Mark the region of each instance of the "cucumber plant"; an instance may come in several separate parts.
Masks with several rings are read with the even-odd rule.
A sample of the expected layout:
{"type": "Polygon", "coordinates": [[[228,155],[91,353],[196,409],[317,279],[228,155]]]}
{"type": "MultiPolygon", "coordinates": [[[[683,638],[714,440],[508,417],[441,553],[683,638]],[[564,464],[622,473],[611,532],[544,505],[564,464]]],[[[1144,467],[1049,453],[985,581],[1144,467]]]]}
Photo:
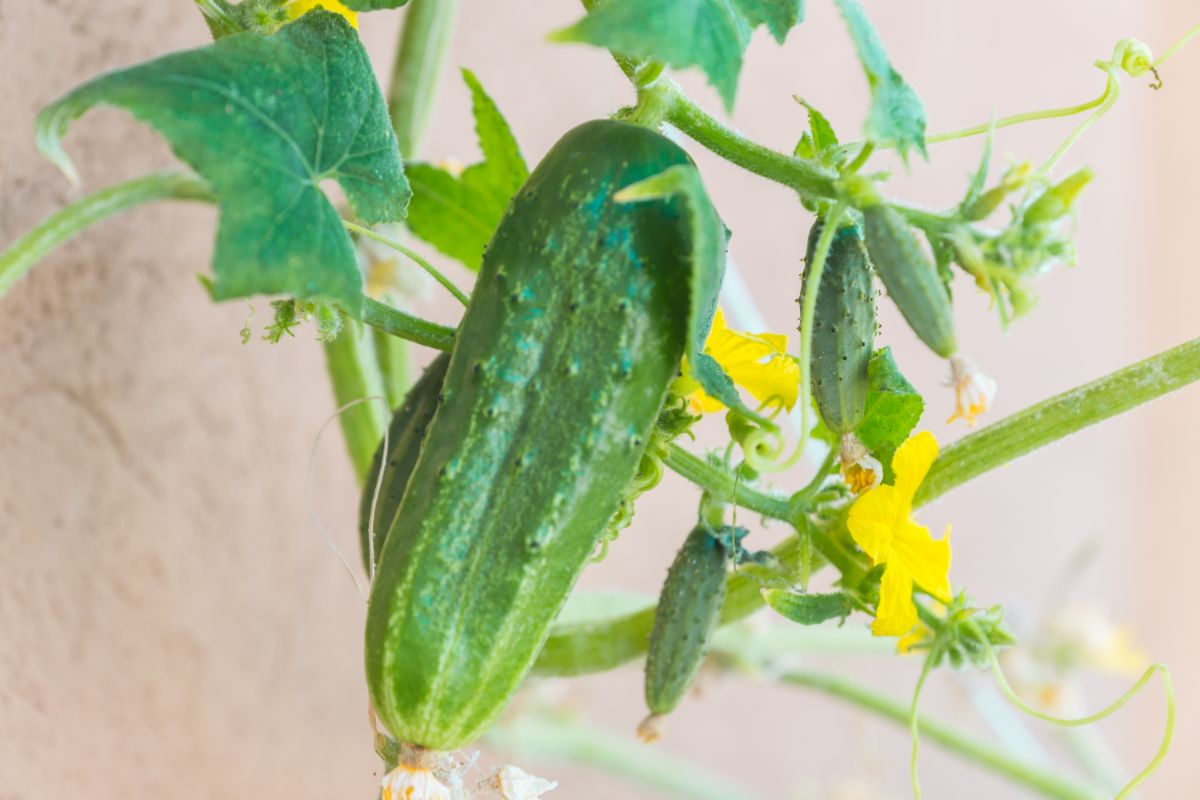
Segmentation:
{"type": "MultiPolygon", "coordinates": [[[[927,135],[924,103],[895,66],[859,0],[834,0],[867,80],[869,101],[861,140],[843,140],[828,117],[802,99],[809,125],[789,154],[742,137],[687,96],[669,70],[699,67],[729,110],[735,103],[744,50],[760,26],[780,43],[804,20],[802,1],[585,0],[581,18],[550,38],[606,49],[633,87],[633,104],[568,130],[530,173],[514,132],[478,76],[465,70],[483,160],[461,170],[421,161],[418,151],[459,4],[444,0],[194,0],[214,41],[93,78],[44,108],[34,123],[38,146],[75,183],[80,179],[60,140],[72,123],[97,105],[117,106],[155,129],[189,170],[132,179],[76,200],[0,252],[0,293],[8,292],[45,253],[100,220],[145,202],[174,199],[216,204],[218,216],[211,275],[202,282],[212,300],[269,296],[276,315],[264,338],[277,343],[312,319],[323,346],[351,460],[361,484],[359,529],[364,571],[372,578],[365,630],[366,679],[383,763],[382,800],[441,800],[490,793],[529,800],[555,787],[508,764],[474,788],[453,753],[488,734],[528,675],[574,675],[610,669],[645,653],[646,739],[657,735],[656,719],[676,708],[706,658],[819,688],[895,718],[894,706],[838,679],[780,670],[754,630],[731,625],[764,605],[806,628],[860,625],[926,656],[916,694],[937,665],[992,668],[1002,692],[1027,711],[1000,671],[996,650],[1015,645],[999,607],[981,608],[949,580],[950,546],[913,519],[922,504],[1039,446],[1200,379],[1200,340],[1193,340],[972,434],[944,450],[919,425],[926,399],[904,376],[889,346],[877,348],[876,304],[880,286],[919,340],[950,365],[958,419],[986,413],[996,386],[961,351],[953,315],[973,312],[949,291],[956,273],[969,275],[1007,325],[1034,308],[1033,277],[1075,259],[1071,233],[1090,167],[1054,174],[1073,144],[1114,105],[1126,78],[1163,82],[1159,69],[1199,27],[1157,59],[1139,40],[1123,39],[1098,66],[1108,79],[1102,96],[1076,107],[1021,113],[938,136],[927,135]],[[798,224],[815,214],[804,251],[795,347],[780,333],[735,331],[718,311],[729,235],[691,157],[670,131],[795,194],[798,224]],[[701,488],[700,522],[684,540],[656,603],[577,619],[575,581],[632,518],[635,499],[657,487],[667,469],[701,488]],[[982,160],[957,204],[932,212],[889,195],[879,153],[932,159],[936,142],[984,136],[982,160]],[[1039,166],[1020,160],[990,183],[991,140],[1010,125],[1091,112],[1039,166]],[[356,29],[379,24],[369,12],[408,5],[392,85],[381,88],[356,29]],[[456,326],[437,325],[416,314],[399,273],[426,272],[466,306],[456,326]],[[737,511],[773,520],[788,534],[773,551],[748,554],[737,511]],[[705,414],[726,413],[722,445],[701,457],[679,442],[705,414]],[[784,490],[771,482],[805,454],[815,455],[805,485],[784,490]],[[411,387],[405,371],[410,345],[442,350],[411,387]],[[441,273],[445,260],[456,260],[475,277],[469,295],[441,273]],[[367,242],[399,254],[386,270],[372,261],[367,242]],[[823,569],[836,589],[809,593],[809,579],[823,569]],[[789,457],[785,413],[795,408],[800,421],[789,457]],[[340,208],[321,188],[331,178],[346,200],[340,208]],[[992,222],[1007,203],[1009,221],[992,222]]],[[[1068,779],[939,729],[960,755],[1048,797],[1094,796],[1068,779]]],[[[1174,706],[1155,760],[1117,792],[1123,798],[1151,774],[1170,746],[1174,706]]],[[[753,316],[746,300],[730,293],[731,317],[753,316]]],[[[913,789],[917,796],[915,697],[907,718],[914,736],[913,789]]],[[[1161,673],[1171,702],[1169,675],[1155,664],[1130,693],[1161,673]]]]}

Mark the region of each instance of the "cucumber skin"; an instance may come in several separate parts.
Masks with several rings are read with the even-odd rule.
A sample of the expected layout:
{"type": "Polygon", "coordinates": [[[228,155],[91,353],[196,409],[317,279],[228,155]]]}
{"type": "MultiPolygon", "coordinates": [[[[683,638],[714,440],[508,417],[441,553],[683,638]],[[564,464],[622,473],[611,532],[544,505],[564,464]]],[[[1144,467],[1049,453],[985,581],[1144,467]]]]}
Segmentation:
{"type": "MultiPolygon", "coordinates": [[[[835,234],[822,273],[816,301],[812,334],[811,362],[814,400],[825,424],[838,434],[855,431],[865,415],[869,385],[868,369],[877,325],[872,274],[861,230],[857,225],[843,225],[835,234]]],[[[819,219],[811,228],[808,240],[804,284],[807,292],[807,276],[823,224],[819,219]]]]}
{"type": "Polygon", "coordinates": [[[648,708],[654,715],[664,715],[675,709],[694,681],[705,655],[708,643],[717,626],[725,594],[726,567],[730,560],[729,548],[708,525],[700,524],[691,531],[670,567],[660,595],[650,636],[645,667],[645,697],[648,708]]]}
{"type": "Polygon", "coordinates": [[[377,715],[396,738],[432,749],[452,750],[475,738],[502,711],[533,663],[558,612],[587,561],[638,464],[670,382],[675,377],[687,340],[691,270],[680,199],[616,205],[613,193],[676,164],[692,164],[682,149],[649,129],[611,121],[593,121],[573,129],[556,144],[514,198],[489,245],[471,301],[458,333],[440,403],[386,542],[368,606],[365,671],[377,715]]]}
{"type": "MultiPolygon", "coordinates": [[[[375,532],[374,555],[377,563],[409,478],[416,463],[425,434],[436,410],[449,361],[449,354],[442,353],[430,364],[420,378],[409,390],[399,408],[394,413],[388,429],[388,456],[375,508],[375,532]]],[[[371,558],[369,519],[380,471],[384,444],[381,440],[364,480],[359,513],[359,536],[363,564],[369,575],[372,571],[371,558]]]]}
{"type": "Polygon", "coordinates": [[[889,206],[877,205],[863,210],[867,245],[871,260],[888,293],[914,332],[930,349],[943,358],[950,358],[957,350],[950,297],[934,265],[922,249],[910,227],[901,215],[889,206]]]}

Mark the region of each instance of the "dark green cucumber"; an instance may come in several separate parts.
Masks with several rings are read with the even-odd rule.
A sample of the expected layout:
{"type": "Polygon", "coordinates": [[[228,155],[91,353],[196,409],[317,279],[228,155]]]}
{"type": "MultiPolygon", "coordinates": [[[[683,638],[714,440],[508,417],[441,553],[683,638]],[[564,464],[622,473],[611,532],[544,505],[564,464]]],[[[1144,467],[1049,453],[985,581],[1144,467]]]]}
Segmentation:
{"type": "MultiPolygon", "coordinates": [[[[691,531],[670,567],[658,601],[645,664],[645,697],[648,708],[655,717],[673,711],[694,681],[705,654],[709,640],[717,625],[725,594],[726,570],[731,558],[730,542],[736,537],[730,529],[715,530],[702,523],[691,531]]],[[[653,738],[653,727],[643,728],[643,737],[653,738]]]]}
{"type": "Polygon", "coordinates": [[[360,544],[364,566],[369,574],[372,570],[371,557],[372,551],[377,562],[409,478],[416,463],[425,434],[435,412],[449,362],[449,354],[440,354],[426,369],[419,380],[410,389],[400,407],[394,413],[388,429],[388,454],[381,484],[379,480],[384,442],[377,449],[364,480],[359,516],[360,544]],[[374,548],[370,544],[371,510],[373,502],[375,506],[374,525],[374,548]],[[378,500],[374,499],[378,483],[378,500]]]}
{"type": "Polygon", "coordinates": [[[384,546],[369,602],[366,637],[366,672],[375,711],[394,737],[435,750],[453,750],[474,739],[501,712],[532,665],[555,617],[587,562],[641,459],[659,410],[695,329],[694,308],[708,304],[692,288],[716,284],[724,255],[717,250],[701,265],[693,257],[691,224],[703,216],[719,235],[719,220],[706,199],[698,210],[695,197],[616,204],[612,196],[623,188],[691,161],[679,147],[650,129],[611,121],[594,121],[573,129],[556,144],[513,199],[487,249],[472,298],[456,337],[442,396],[384,546]]]}
{"type": "MultiPolygon", "coordinates": [[[[831,430],[839,434],[855,431],[865,414],[869,384],[868,367],[873,350],[876,322],[873,281],[860,226],[851,224],[840,226],[834,237],[822,272],[814,309],[811,352],[811,370],[814,399],[822,419],[831,430]]],[[[811,228],[808,240],[804,284],[807,292],[809,270],[823,223],[818,219],[811,228]]]]}
{"type": "Polygon", "coordinates": [[[898,212],[886,205],[874,205],[863,210],[866,239],[871,261],[892,300],[916,335],[933,351],[947,359],[957,351],[950,296],[933,263],[921,246],[910,226],[898,212]]]}

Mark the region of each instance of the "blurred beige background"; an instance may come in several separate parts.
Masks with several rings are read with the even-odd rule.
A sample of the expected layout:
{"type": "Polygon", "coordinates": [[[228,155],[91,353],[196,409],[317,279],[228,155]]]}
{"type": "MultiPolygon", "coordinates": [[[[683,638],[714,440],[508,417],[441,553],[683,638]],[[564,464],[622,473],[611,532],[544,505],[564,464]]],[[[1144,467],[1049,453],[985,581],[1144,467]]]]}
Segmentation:
{"type": "MultiPolygon", "coordinates": [[[[194,277],[208,268],[214,217],[210,209],[163,205],[141,209],[88,232],[36,268],[0,305],[0,800],[51,798],[372,798],[377,768],[367,727],[361,665],[362,602],[307,515],[304,470],[316,431],[333,409],[319,349],[306,332],[278,346],[239,343],[246,305],[210,305],[194,277]]],[[[1143,796],[1193,798],[1199,778],[1200,652],[1194,632],[1200,391],[1193,387],[974,482],[920,515],[933,529],[955,525],[955,579],[983,603],[1004,602],[1023,629],[1070,603],[1096,606],[1135,631],[1137,645],[1174,669],[1181,710],[1175,751],[1143,796]],[[1088,549],[1095,551],[1083,574],[1062,585],[1088,549]]],[[[1042,307],[1006,335],[965,280],[958,285],[960,340],[1000,383],[996,417],[1199,334],[1194,214],[1200,200],[1200,154],[1195,150],[1200,44],[1168,63],[1161,93],[1128,79],[1120,103],[1065,160],[1062,170],[1092,163],[1099,176],[1081,204],[1079,265],[1041,280],[1042,307]]],[[[1160,51],[1197,20],[1187,3],[1164,1],[929,0],[903,3],[867,2],[898,66],[927,102],[932,132],[1034,108],[1080,102],[1099,94],[1104,77],[1090,66],[1124,36],[1136,35],[1160,51]]],[[[762,798],[907,798],[907,737],[894,726],[812,693],[730,677],[680,709],[658,749],[739,781],[762,798]]],[[[189,2],[0,2],[0,247],[70,199],[65,181],[35,152],[31,121],[39,108],[93,73],[206,41],[206,30],[189,2]]],[[[546,44],[543,36],[581,13],[571,0],[466,0],[450,63],[475,69],[507,115],[532,164],[567,127],[631,101],[629,87],[600,50],[546,44]]],[[[856,135],[865,113],[866,87],[830,3],[812,0],[808,19],[781,48],[758,33],[749,53],[734,121],[747,134],[788,149],[804,126],[793,93],[820,106],[846,136],[856,135]]],[[[794,330],[797,265],[809,220],[786,191],[692,150],[734,235],[732,251],[773,330],[794,330]]],[[[689,523],[696,491],[676,479],[639,504],[637,520],[584,584],[654,591],[689,523]]],[[[173,163],[161,141],[120,113],[101,109],[79,122],[66,143],[92,189],[173,163]]],[[[604,730],[629,739],[642,711],[639,671],[634,668],[543,688],[604,730]]],[[[317,449],[313,503],[343,547],[352,548],[357,498],[340,442],[330,434],[317,449]]],[[[975,141],[938,146],[893,192],[934,205],[954,203],[980,151],[975,141]]],[[[951,408],[942,368],[889,313],[882,325],[906,372],[931,398],[926,424],[944,441],[964,433],[940,424],[951,408]]],[[[1157,745],[1163,721],[1161,692],[1156,686],[1101,728],[1127,768],[1143,765],[1157,745]]],[[[922,760],[926,797],[1021,798],[1022,792],[927,745],[922,760]]],[[[452,71],[444,83],[426,156],[475,159],[467,93],[452,71]]],[[[995,702],[986,682],[941,672],[931,682],[925,708],[991,737],[972,701],[995,702]]],[[[664,797],[618,778],[534,759],[521,764],[560,780],[562,799],[664,797]]],[[[916,661],[842,654],[809,659],[901,697],[912,690],[916,661]]],[[[1070,128],[1060,120],[1002,132],[995,152],[1041,159],[1070,128]]],[[[365,16],[362,35],[386,72],[399,13],[365,16]]],[[[1044,758],[1078,774],[1070,754],[1033,723],[1044,758]]],[[[1121,678],[1086,681],[1092,706],[1124,690],[1121,678]]],[[[689,73],[683,82],[713,108],[714,95],[689,73]]],[[[1026,734],[1004,727],[1015,746],[1034,753],[1026,734]]],[[[449,322],[455,311],[448,303],[425,311],[449,322]]]]}

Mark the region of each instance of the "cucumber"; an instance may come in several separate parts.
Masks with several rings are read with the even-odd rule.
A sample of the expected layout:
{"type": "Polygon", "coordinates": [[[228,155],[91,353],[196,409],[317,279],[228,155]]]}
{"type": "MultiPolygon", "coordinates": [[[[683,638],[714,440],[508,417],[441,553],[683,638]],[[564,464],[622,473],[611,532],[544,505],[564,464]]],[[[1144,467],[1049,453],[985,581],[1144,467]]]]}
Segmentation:
{"type": "MultiPolygon", "coordinates": [[[[833,239],[822,273],[816,301],[812,332],[811,367],[814,399],[822,419],[831,430],[839,434],[855,431],[865,415],[869,383],[868,371],[876,329],[876,318],[872,277],[861,229],[854,224],[840,226],[833,239]]],[[[808,272],[823,224],[819,218],[809,232],[803,287],[808,288],[808,272]]]]}
{"type": "Polygon", "coordinates": [[[394,413],[388,429],[388,454],[381,484],[379,480],[384,442],[377,449],[364,480],[359,516],[360,544],[364,566],[369,575],[372,570],[371,557],[372,551],[377,565],[388,532],[415,464],[427,429],[436,409],[449,361],[449,355],[442,353],[428,366],[417,383],[412,386],[400,407],[394,413]],[[375,507],[374,526],[374,548],[370,545],[371,507],[374,502],[375,507]],[[374,499],[378,483],[378,500],[374,499]]]}
{"type": "Polygon", "coordinates": [[[709,640],[717,625],[724,600],[726,571],[732,555],[731,543],[739,538],[733,529],[723,528],[716,530],[702,523],[691,531],[672,563],[658,600],[645,663],[645,700],[652,715],[638,728],[642,738],[652,741],[658,734],[656,720],[675,709],[693,682],[704,658],[709,640]]]}
{"type": "Polygon", "coordinates": [[[901,215],[891,207],[880,204],[863,209],[867,247],[871,261],[893,301],[911,328],[928,347],[941,357],[948,358],[957,351],[950,296],[933,263],[922,248],[911,228],[901,215]]]}
{"type": "Polygon", "coordinates": [[[617,203],[616,192],[679,164],[695,169],[684,150],[648,128],[611,121],[590,121],[570,131],[554,146],[514,198],[487,248],[472,299],[460,326],[439,404],[385,542],[369,602],[366,629],[366,674],[375,712],[394,737],[421,747],[451,751],[476,738],[502,710],[531,667],[559,611],[632,479],[683,354],[694,350],[695,310],[708,305],[707,287],[717,286],[724,251],[709,248],[705,259],[695,257],[697,219],[716,237],[723,229],[706,195],[617,203]]]}

